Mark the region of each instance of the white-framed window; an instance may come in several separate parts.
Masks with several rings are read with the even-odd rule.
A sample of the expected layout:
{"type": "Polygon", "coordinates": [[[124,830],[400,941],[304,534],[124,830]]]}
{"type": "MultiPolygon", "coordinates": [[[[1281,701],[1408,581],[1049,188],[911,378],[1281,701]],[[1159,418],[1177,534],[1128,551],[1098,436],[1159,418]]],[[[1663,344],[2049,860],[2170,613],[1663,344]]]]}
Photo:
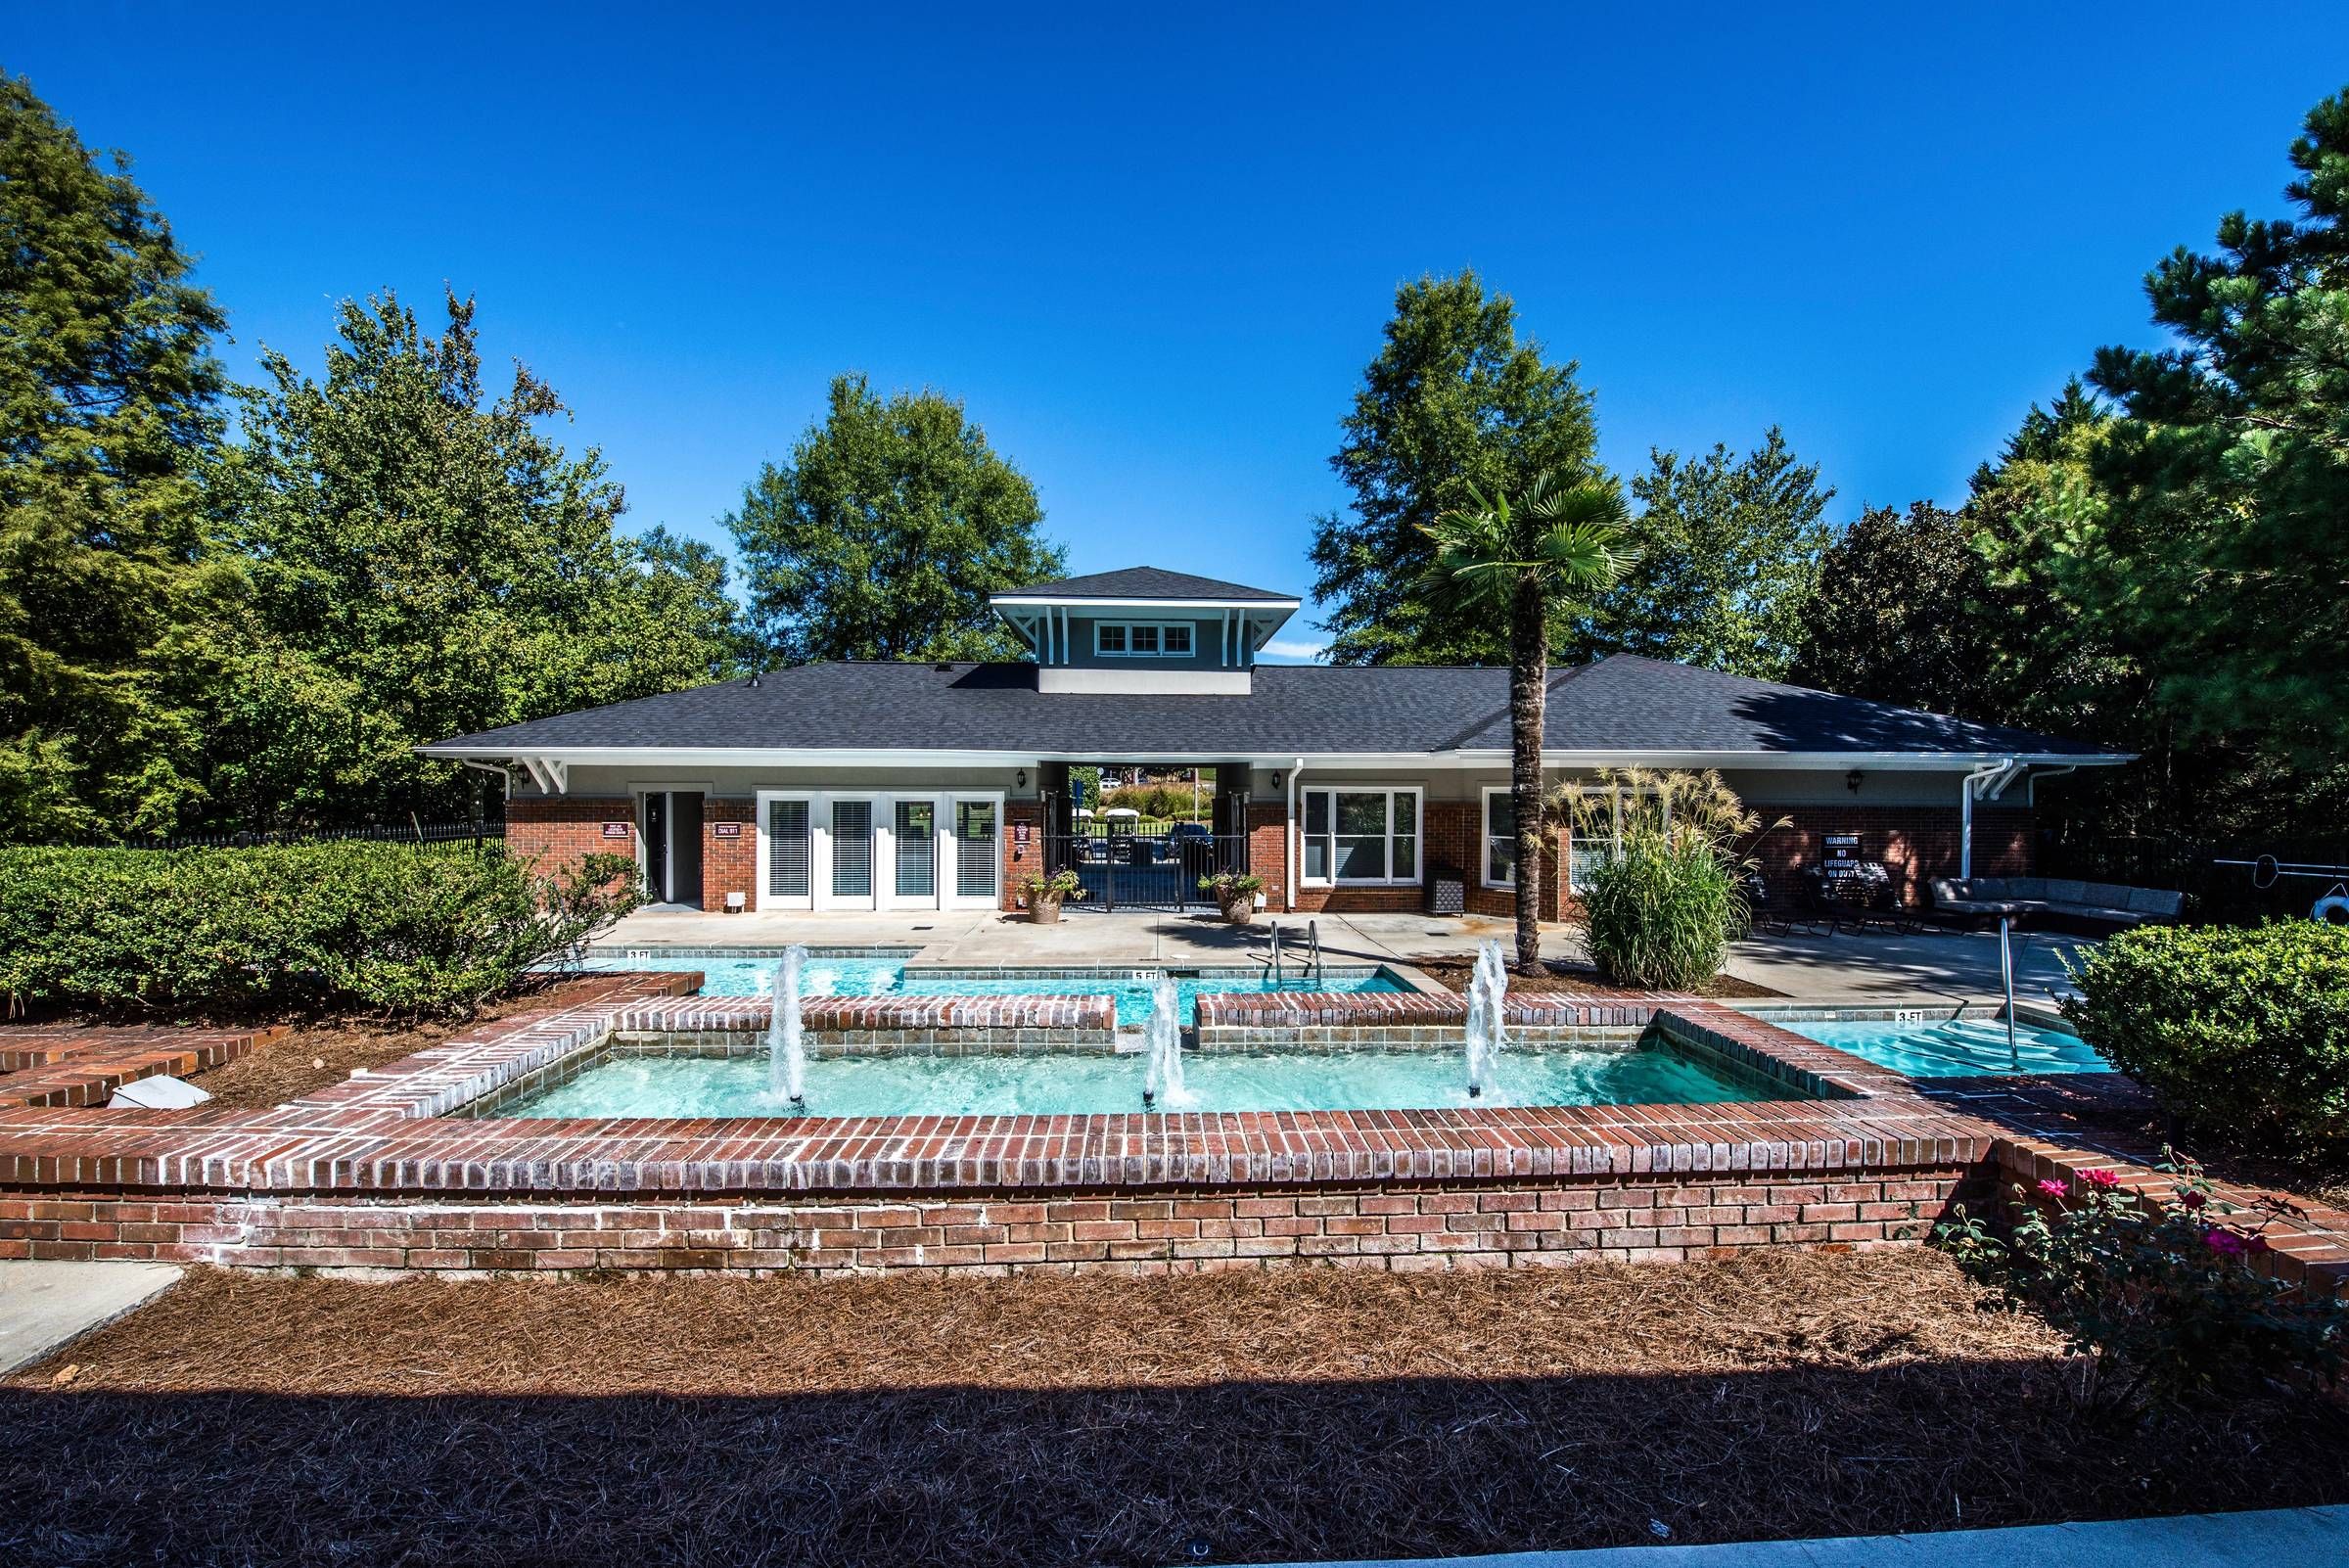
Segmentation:
{"type": "Polygon", "coordinates": [[[1094,625],[1095,654],[1100,657],[1189,658],[1193,651],[1193,628],[1190,623],[1096,622],[1094,625]]]}
{"type": "MultiPolygon", "coordinates": [[[[1601,820],[1586,826],[1581,813],[1576,813],[1571,819],[1568,876],[1570,890],[1580,891],[1588,887],[1592,872],[1599,865],[1614,858],[1620,851],[1626,824],[1625,799],[1627,795],[1654,795],[1654,790],[1602,789],[1578,787],[1572,792],[1578,796],[1604,796],[1608,804],[1601,820]]],[[[1665,826],[1669,826],[1669,807],[1667,803],[1665,826]]]]}
{"type": "Polygon", "coordinates": [[[1302,790],[1303,883],[1324,885],[1417,885],[1421,876],[1421,791],[1414,787],[1367,786],[1326,786],[1302,790]]]}
{"type": "Polygon", "coordinates": [[[1505,888],[1514,886],[1517,850],[1514,789],[1507,786],[1488,787],[1483,790],[1483,824],[1484,852],[1482,873],[1483,885],[1489,888],[1505,888]]]}

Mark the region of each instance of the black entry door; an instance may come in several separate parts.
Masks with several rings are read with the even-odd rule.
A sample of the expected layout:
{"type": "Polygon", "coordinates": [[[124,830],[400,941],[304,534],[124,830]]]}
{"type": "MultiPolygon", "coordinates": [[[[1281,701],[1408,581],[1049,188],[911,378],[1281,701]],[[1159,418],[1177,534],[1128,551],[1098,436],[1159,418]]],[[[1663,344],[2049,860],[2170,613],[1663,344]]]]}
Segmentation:
{"type": "Polygon", "coordinates": [[[644,862],[647,893],[654,901],[700,906],[703,895],[703,797],[700,792],[652,792],[644,794],[641,829],[645,848],[644,862]]]}
{"type": "Polygon", "coordinates": [[[666,792],[649,792],[643,796],[641,831],[644,848],[645,880],[648,899],[656,902],[668,901],[670,868],[669,840],[669,795],[666,792]]]}
{"type": "Polygon", "coordinates": [[[703,900],[704,864],[703,848],[703,795],[698,792],[671,792],[670,797],[670,871],[669,901],[699,908],[703,900]]]}

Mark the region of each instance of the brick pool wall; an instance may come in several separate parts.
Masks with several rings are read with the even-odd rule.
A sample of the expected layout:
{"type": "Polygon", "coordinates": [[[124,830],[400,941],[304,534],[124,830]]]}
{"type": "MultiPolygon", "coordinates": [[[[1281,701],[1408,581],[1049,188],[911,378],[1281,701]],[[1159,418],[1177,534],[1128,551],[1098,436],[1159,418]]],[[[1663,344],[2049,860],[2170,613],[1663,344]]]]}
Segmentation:
{"type": "MultiPolygon", "coordinates": [[[[1109,1269],[1141,1272],[1313,1264],[1395,1269],[1517,1267],[1585,1260],[1674,1261],[1746,1246],[1911,1246],[1956,1203],[1987,1198],[1998,1177],[2105,1164],[2135,1186],[2162,1182],[2159,1174],[2007,1131],[1884,1069],[1716,1004],[1676,996],[1621,1001],[1526,998],[1523,1026],[1558,1032],[1618,1030],[1634,1017],[1779,1079],[1790,1097],[1729,1103],[1156,1115],[563,1120],[474,1119],[471,1109],[633,1034],[744,1036],[758,1000],[689,997],[696,975],[611,975],[590,998],[510,1017],[271,1110],[116,1111],[0,1103],[0,1259],[144,1259],[248,1267],[430,1270],[791,1269],[827,1273],[1109,1269]]],[[[847,1030],[959,1032],[895,1047],[985,1044],[973,1032],[1013,1027],[1092,1036],[1108,1023],[1108,998],[835,998],[847,1030]]],[[[2349,1276],[2349,1217],[2296,1209],[2267,1217],[2264,1268],[2337,1289],[2349,1276]]],[[[1439,997],[1259,995],[1244,1000],[1260,1020],[1286,1006],[1335,1029],[1415,1029],[1439,997]]]]}
{"type": "Polygon", "coordinates": [[[1586,1261],[1670,1262],[1766,1244],[1865,1249],[1917,1242],[1978,1176],[1950,1169],[1809,1181],[1715,1177],[1572,1184],[1521,1182],[1255,1191],[1093,1192],[725,1203],[341,1203],[247,1198],[142,1200],[104,1194],[0,1195],[0,1258],[202,1262],[233,1267],[461,1270],[712,1269],[993,1274],[1021,1271],[1179,1272],[1314,1262],[1395,1270],[1544,1266],[1586,1261]]]}

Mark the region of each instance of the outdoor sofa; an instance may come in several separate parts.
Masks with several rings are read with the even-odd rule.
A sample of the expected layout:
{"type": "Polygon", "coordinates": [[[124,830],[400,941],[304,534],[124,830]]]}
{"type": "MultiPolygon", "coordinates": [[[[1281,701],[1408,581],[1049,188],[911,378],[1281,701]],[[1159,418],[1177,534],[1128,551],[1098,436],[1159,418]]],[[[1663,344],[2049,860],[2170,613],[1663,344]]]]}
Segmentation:
{"type": "Polygon", "coordinates": [[[2034,877],[1979,877],[1968,879],[1937,877],[1928,880],[1935,915],[1982,922],[2003,916],[2049,917],[2125,927],[2177,920],[2183,907],[2183,893],[2074,880],[2034,877]]]}

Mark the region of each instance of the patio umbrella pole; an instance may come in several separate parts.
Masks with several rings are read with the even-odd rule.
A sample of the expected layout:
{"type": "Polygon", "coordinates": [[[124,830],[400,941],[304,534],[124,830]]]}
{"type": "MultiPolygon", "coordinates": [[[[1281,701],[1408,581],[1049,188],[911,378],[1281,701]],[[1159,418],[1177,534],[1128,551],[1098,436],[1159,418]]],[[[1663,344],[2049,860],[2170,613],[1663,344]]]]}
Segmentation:
{"type": "Polygon", "coordinates": [[[2011,952],[2009,940],[2010,916],[2001,915],[2000,924],[2003,990],[2004,993],[2006,1032],[2009,1050],[2010,1074],[2019,1076],[2019,1057],[2016,1040],[2015,1022],[2015,1002],[2011,952]]]}

